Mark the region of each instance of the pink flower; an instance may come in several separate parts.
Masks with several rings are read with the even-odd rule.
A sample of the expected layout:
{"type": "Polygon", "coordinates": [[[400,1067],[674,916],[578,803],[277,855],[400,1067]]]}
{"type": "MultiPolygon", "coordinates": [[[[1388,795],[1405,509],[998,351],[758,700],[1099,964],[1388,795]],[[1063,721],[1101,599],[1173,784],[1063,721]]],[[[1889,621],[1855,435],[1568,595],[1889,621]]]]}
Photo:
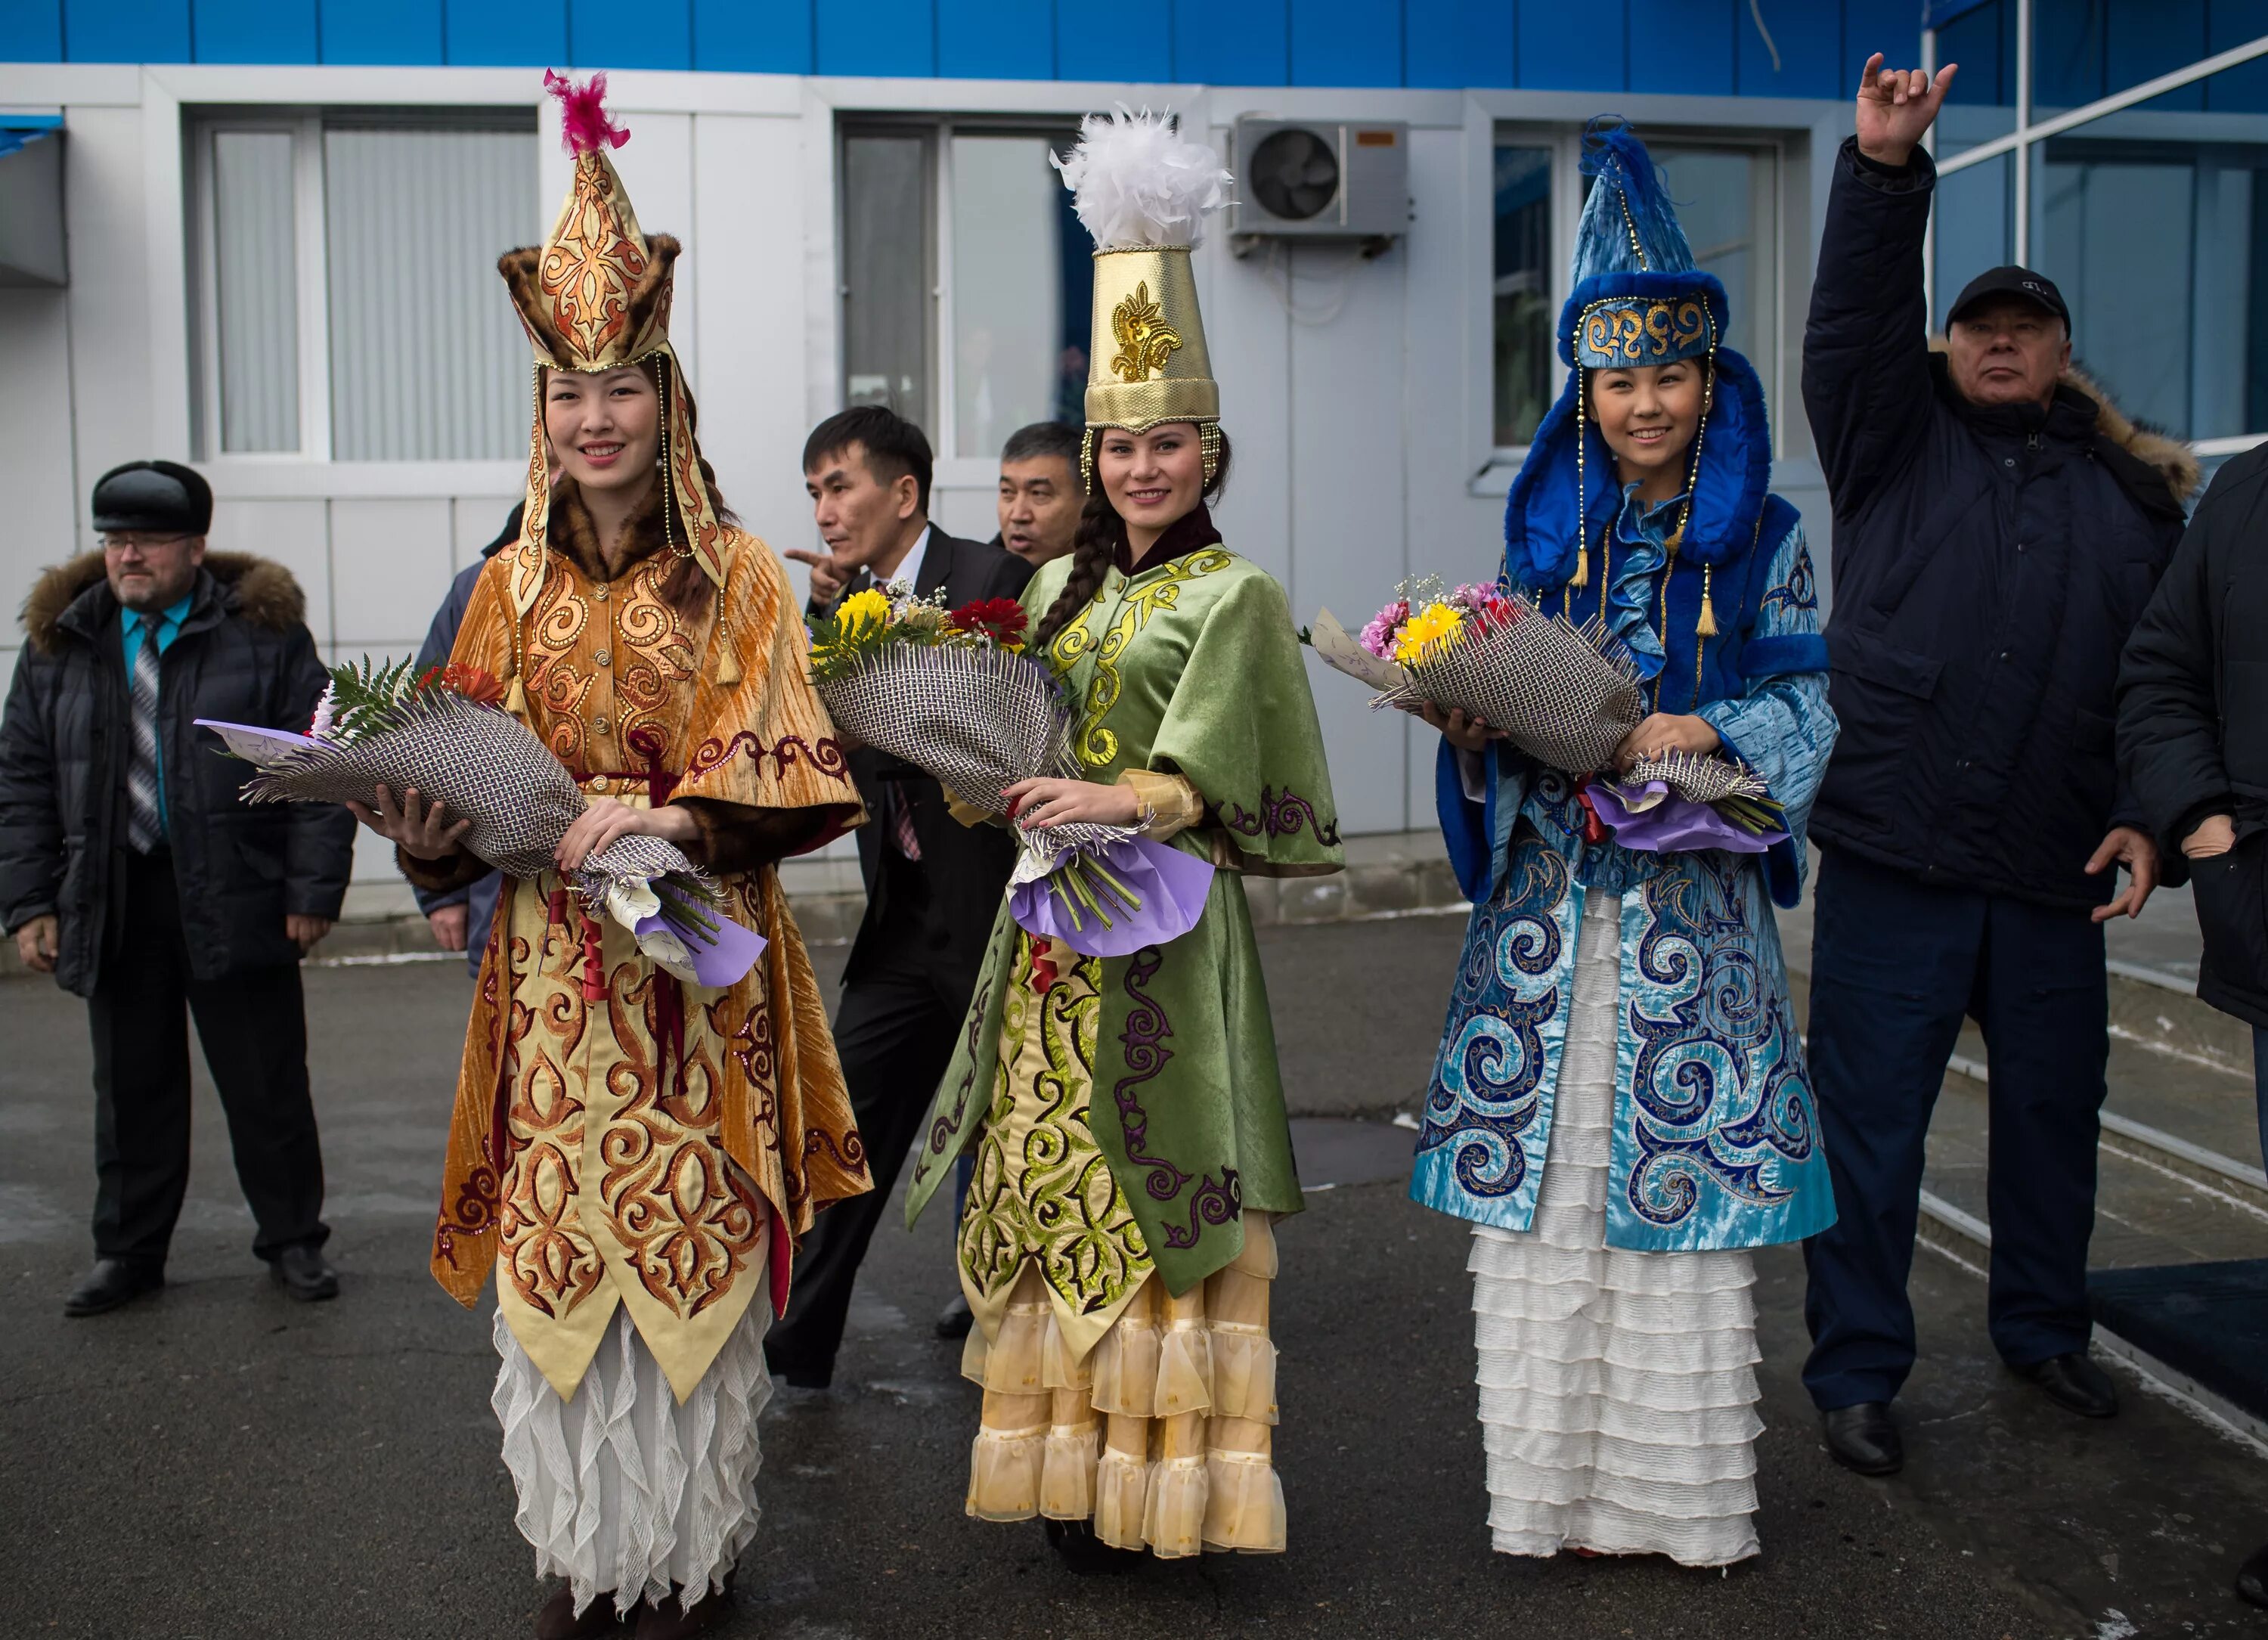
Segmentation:
{"type": "Polygon", "coordinates": [[[1474,617],[1482,631],[1511,622],[1517,615],[1514,607],[1496,584],[1469,584],[1457,588],[1449,600],[1474,617]]]}
{"type": "Polygon", "coordinates": [[[1359,641],[1366,651],[1381,659],[1391,658],[1395,633],[1411,612],[1406,600],[1396,600],[1381,609],[1374,618],[1363,628],[1359,641]]]}

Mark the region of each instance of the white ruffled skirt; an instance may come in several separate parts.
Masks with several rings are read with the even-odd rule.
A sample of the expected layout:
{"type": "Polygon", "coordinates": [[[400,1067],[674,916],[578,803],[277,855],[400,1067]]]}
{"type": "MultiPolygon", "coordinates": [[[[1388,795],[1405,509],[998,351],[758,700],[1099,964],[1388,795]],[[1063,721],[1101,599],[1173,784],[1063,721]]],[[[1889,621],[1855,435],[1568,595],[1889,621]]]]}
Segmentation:
{"type": "Polygon", "coordinates": [[[491,1401],[503,1429],[503,1455],[518,1493],[517,1525],[536,1551],[537,1574],[567,1580],[578,1613],[604,1593],[624,1617],[642,1600],[659,1605],[675,1590],[682,1608],[722,1585],[755,1533],[760,1514],[753,1485],[761,1462],[756,1422],[773,1390],[761,1351],[770,1306],[759,1296],[689,1397],[681,1404],[623,1307],[571,1402],[562,1400],[497,1313],[493,1333],[502,1363],[491,1401]]]}
{"type": "Polygon", "coordinates": [[[1659,1553],[1695,1567],[1725,1565],[1756,1555],[1756,1349],[1751,1255],[1744,1251],[1653,1253],[1605,1246],[1605,1209],[1614,1104],[1620,933],[1616,900],[1594,896],[1580,930],[1572,1005],[1535,1220],[1526,1233],[1476,1226],[1470,1255],[1492,1545],[1499,1553],[1545,1556],[1570,1548],[1615,1555],[1659,1553]]]}

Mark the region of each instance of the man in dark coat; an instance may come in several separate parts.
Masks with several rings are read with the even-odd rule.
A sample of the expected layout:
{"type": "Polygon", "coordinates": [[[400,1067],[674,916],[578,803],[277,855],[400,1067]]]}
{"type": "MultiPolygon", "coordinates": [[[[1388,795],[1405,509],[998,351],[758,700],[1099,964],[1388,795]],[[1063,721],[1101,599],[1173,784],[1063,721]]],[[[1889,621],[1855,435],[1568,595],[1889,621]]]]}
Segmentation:
{"type": "MultiPolygon", "coordinates": [[[[446,890],[430,890],[412,884],[413,896],[441,949],[465,952],[468,969],[476,978],[500,895],[500,874],[490,868],[468,883],[446,890]]],[[[435,614],[413,663],[418,676],[448,662],[475,586],[488,559],[519,540],[526,503],[515,502],[498,536],[481,550],[479,557],[453,577],[449,591],[435,614]]]]}
{"type": "MultiPolygon", "coordinates": [[[[874,1185],[871,1193],[830,1206],[804,1243],[786,1314],[769,1331],[764,1348],[772,1370],[791,1387],[816,1390],[830,1384],[858,1265],[889,1202],[895,1183],[961,1031],[1016,853],[1005,829],[965,826],[951,816],[941,784],[921,770],[868,747],[850,754],[851,774],[873,821],[856,834],[869,905],[850,956],[833,1031],[874,1185]]],[[[1032,569],[999,546],[950,537],[927,521],[932,455],[921,429],[879,406],[844,411],[820,425],[807,441],[803,465],[826,555],[792,550],[785,556],[810,565],[814,613],[863,587],[909,576],[917,594],[943,591],[946,606],[1018,595],[1032,569]]]]}
{"type": "MultiPolygon", "coordinates": [[[[2202,1001],[2253,1026],[2257,1112],[2264,1163],[2268,1163],[2268,666],[2250,646],[2268,627],[2268,446],[2232,457],[2218,471],[2124,654],[2118,687],[2117,741],[2121,768],[2163,847],[2182,856],[2188,868],[2204,949],[2197,993],[2202,1001]]],[[[2237,1592],[2252,1604],[2268,1607],[2268,1547],[2248,1557],[2236,1579],[2237,1592]]]]}
{"type": "Polygon", "coordinates": [[[303,730],[326,683],[295,581],[281,566],[247,555],[206,553],[211,492],[194,469],[166,462],[136,462],[107,473],[95,488],[92,512],[104,547],[47,573],[25,605],[26,639],[0,724],[0,916],[27,964],[88,1000],[93,1045],[98,1185],[93,1271],[65,1300],[67,1315],[99,1314],[158,1287],[188,1179],[190,1113],[186,1005],[225,1107],[239,1180],[258,1226],[253,1250],[294,1298],[330,1298],[337,1280],[321,1256],[323,1174],[308,1079],[299,961],[336,919],[350,871],[353,818],[331,806],[247,806],[238,798],[245,766],[219,756],[198,717],[303,730]]]}
{"type": "Polygon", "coordinates": [[[1979,275],[1950,304],[1945,351],[1929,348],[1922,259],[1935,170],[1918,145],[1954,74],[1881,70],[1879,54],[1866,65],[1854,137],[1837,156],[1804,351],[1804,396],[1834,506],[1830,695],[1841,730],[1808,830],[1821,846],[1810,1000],[1809,1053],[1839,1221],[1808,1245],[1812,1352],[1804,1372],[1837,1459],[1865,1474],[1892,1473],[1904,1455],[1889,1409],[1916,1355],[1907,1291],[1929,1117],[1964,1014],[1977,1018],[1991,1046],[1990,1327],[2003,1360],[2064,1407],[2091,1417],[2116,1411],[2113,1385],[2089,1356],[2084,1280],[2108,1050],[2103,920],[2139,912],[2157,877],[2157,852],[2114,771],[2111,711],[2117,657],[2181,534],[2182,507],[2167,475],[2187,454],[2138,433],[2070,370],[2069,313],[2051,281],[2013,266],[1979,275]],[[2131,875],[2116,898],[2114,864],[2131,875]]]}

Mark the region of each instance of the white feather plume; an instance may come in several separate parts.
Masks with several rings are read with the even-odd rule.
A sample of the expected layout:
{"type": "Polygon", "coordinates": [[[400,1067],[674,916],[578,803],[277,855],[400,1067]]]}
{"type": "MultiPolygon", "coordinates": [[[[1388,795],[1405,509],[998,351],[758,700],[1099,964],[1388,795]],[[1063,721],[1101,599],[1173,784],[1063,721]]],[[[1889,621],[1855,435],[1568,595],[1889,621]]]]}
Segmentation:
{"type": "Polygon", "coordinates": [[[1081,139],[1068,158],[1052,159],[1073,195],[1076,213],[1100,248],[1149,245],[1198,245],[1204,215],[1227,203],[1231,177],[1211,146],[1181,137],[1167,115],[1153,115],[1146,107],[1138,115],[1123,103],[1110,115],[1089,115],[1081,122],[1081,139]]]}

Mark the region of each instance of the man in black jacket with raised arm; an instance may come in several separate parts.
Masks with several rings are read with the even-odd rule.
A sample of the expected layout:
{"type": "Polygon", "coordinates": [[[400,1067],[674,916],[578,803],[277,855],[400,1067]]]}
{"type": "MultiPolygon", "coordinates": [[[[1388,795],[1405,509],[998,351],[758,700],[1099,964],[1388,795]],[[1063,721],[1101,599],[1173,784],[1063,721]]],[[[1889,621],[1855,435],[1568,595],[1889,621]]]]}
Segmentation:
{"type": "Polygon", "coordinates": [[[2084,1281],[2108,1049],[2103,921],[2139,912],[2157,877],[2157,851],[2114,771],[2111,715],[2118,654],[2175,547],[2183,516],[2166,469],[2181,472],[2187,453],[2138,432],[2070,371],[2069,312],[2052,282],[2028,268],[2001,267],[1976,277],[1950,304],[1944,352],[1930,351],[1922,258],[1935,169],[1919,145],[1955,71],[1882,70],[1879,54],[1864,69],[1854,136],[1837,156],[1804,351],[1804,397],[1834,506],[1830,697],[1841,729],[1808,829],[1823,856],[1817,883],[1808,1046],[1839,1220],[1807,1245],[1812,1352],[1804,1372],[1836,1458],[1865,1474],[1895,1472],[1904,1452],[1889,1408],[1916,1356],[1907,1290],[1929,1118],[1964,1015],[1977,1019],[1991,1049],[1990,1328],[2002,1359],[2068,1410],[2101,1418],[2117,1411],[2112,1383],[2091,1358],[2084,1281]]]}
{"type": "MultiPolygon", "coordinates": [[[[792,1388],[818,1390],[830,1385],[858,1267],[885,1210],[907,1153],[950,1060],[1015,857],[1015,842],[1001,827],[966,827],[949,814],[942,785],[921,770],[869,747],[850,754],[851,774],[873,821],[856,834],[869,905],[850,956],[833,1031],[874,1186],[870,1193],[830,1206],[804,1242],[786,1313],[770,1331],[764,1346],[770,1368],[792,1388]]],[[[951,537],[928,521],[932,451],[919,427],[882,407],[861,407],[833,416],[813,431],[804,454],[806,478],[827,554],[792,550],[784,556],[810,565],[814,613],[868,586],[909,578],[918,595],[943,592],[946,607],[1019,595],[1033,571],[998,545],[951,537]]]]}

